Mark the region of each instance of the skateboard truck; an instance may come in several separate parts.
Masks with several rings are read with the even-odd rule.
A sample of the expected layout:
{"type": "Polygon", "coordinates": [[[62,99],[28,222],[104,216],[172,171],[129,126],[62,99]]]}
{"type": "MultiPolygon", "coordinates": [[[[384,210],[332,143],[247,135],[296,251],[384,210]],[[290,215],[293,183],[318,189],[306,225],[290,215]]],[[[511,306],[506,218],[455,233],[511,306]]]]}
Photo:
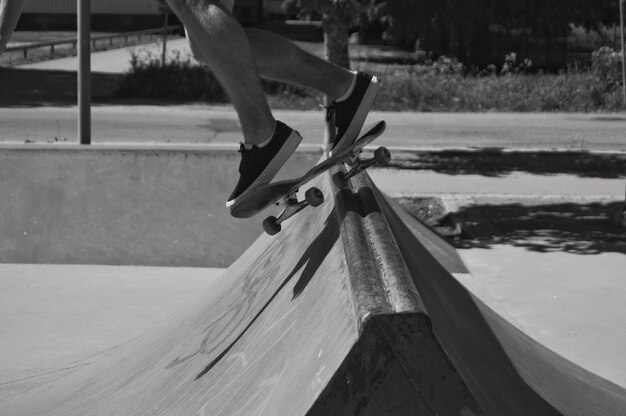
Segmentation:
{"type": "Polygon", "coordinates": [[[308,189],[302,202],[298,198],[298,190],[313,179],[335,166],[347,165],[348,172],[344,174],[340,187],[345,187],[349,178],[374,164],[387,165],[390,159],[390,153],[384,148],[377,149],[373,159],[362,161],[358,157],[362,149],[381,135],[385,130],[387,124],[383,121],[378,121],[365,129],[359,138],[345,148],[338,150],[336,154],[332,154],[311,168],[303,175],[299,177],[266,184],[258,187],[245,198],[241,199],[231,207],[231,216],[239,218],[248,218],[262,212],[265,208],[274,204],[282,207],[282,211],[278,217],[270,216],[263,221],[263,230],[272,236],[280,232],[282,223],[299,212],[307,206],[317,207],[324,202],[324,194],[317,188],[308,189]]]}
{"type": "Polygon", "coordinates": [[[266,233],[270,235],[274,235],[281,231],[281,223],[292,217],[303,209],[308,206],[316,207],[320,205],[324,202],[324,195],[322,191],[316,187],[312,187],[305,192],[305,198],[303,201],[299,201],[297,197],[298,190],[285,196],[282,200],[276,203],[276,205],[283,205],[284,207],[281,213],[278,217],[272,216],[267,217],[263,222],[263,228],[266,233]]]}
{"type": "Polygon", "coordinates": [[[337,187],[342,188],[346,187],[350,178],[351,178],[363,171],[374,165],[384,166],[388,165],[391,159],[391,154],[387,148],[383,146],[377,148],[372,158],[363,160],[358,157],[358,154],[353,155],[350,159],[346,160],[345,164],[351,168],[346,172],[339,172],[333,175],[333,182],[337,187]]]}

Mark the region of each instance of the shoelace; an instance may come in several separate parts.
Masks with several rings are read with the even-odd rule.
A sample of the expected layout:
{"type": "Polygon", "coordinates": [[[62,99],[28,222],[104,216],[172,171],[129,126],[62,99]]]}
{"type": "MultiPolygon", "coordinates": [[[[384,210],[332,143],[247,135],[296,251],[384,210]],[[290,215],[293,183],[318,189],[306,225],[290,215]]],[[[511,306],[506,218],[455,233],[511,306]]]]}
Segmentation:
{"type": "Polygon", "coordinates": [[[259,149],[257,145],[253,145],[249,148],[246,148],[246,145],[242,142],[240,142],[240,147],[238,151],[242,156],[242,160],[239,167],[239,172],[243,175],[242,168],[249,167],[253,165],[255,153],[259,149]]]}

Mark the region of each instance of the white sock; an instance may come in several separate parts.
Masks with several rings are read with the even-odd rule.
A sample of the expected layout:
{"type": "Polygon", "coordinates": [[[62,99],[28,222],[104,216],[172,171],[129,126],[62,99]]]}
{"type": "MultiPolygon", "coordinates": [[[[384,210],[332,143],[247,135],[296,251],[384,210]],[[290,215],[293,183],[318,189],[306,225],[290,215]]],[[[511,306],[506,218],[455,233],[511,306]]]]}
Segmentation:
{"type": "Polygon", "coordinates": [[[337,102],[343,101],[347,99],[352,93],[353,92],[356,85],[357,75],[357,71],[350,71],[354,75],[350,86],[347,92],[342,96],[335,100],[337,102]]]}
{"type": "MultiPolygon", "coordinates": [[[[275,121],[275,125],[271,135],[270,136],[267,140],[258,144],[256,144],[257,147],[262,148],[269,144],[273,138],[277,127],[277,123],[275,121]]],[[[253,145],[244,144],[244,147],[247,149],[251,149],[253,145]]]]}

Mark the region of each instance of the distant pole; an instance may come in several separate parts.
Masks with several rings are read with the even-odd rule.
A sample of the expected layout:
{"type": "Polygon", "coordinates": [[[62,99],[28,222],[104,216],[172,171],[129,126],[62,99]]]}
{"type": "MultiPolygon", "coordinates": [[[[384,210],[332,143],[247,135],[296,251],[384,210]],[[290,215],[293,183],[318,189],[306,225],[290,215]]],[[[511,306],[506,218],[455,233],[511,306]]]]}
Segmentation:
{"type": "Polygon", "coordinates": [[[626,108],[626,51],[624,47],[624,0],[620,0],[619,5],[619,26],[620,30],[619,32],[621,37],[622,43],[622,96],[623,100],[622,103],[626,108]]]}
{"type": "Polygon", "coordinates": [[[90,34],[91,0],[77,0],[78,34],[78,55],[79,59],[78,78],[78,136],[80,144],[91,144],[91,49],[90,34]]]}
{"type": "Polygon", "coordinates": [[[167,39],[168,14],[168,12],[164,12],[164,23],[162,41],[162,67],[165,67],[166,61],[167,39]]]}

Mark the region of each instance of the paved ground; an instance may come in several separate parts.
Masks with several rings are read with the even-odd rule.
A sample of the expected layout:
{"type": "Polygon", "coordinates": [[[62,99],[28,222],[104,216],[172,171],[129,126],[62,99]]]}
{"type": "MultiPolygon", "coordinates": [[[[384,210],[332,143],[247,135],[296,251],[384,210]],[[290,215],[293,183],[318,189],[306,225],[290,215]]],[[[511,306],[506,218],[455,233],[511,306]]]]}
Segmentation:
{"type": "MultiPolygon", "coordinates": [[[[369,117],[370,121],[386,119],[389,127],[379,143],[392,146],[449,148],[455,147],[549,148],[626,151],[626,115],[572,114],[534,114],[488,113],[484,114],[442,113],[396,113],[374,112],[369,117]]],[[[93,142],[235,143],[242,140],[238,122],[232,107],[195,105],[171,106],[112,106],[101,105],[93,107],[93,142]]],[[[76,141],[76,107],[0,107],[0,141],[25,142],[76,141]]],[[[323,133],[323,116],[321,112],[311,112],[278,110],[275,116],[294,126],[303,134],[306,143],[319,143],[323,133]]]]}
{"type": "Polygon", "coordinates": [[[576,244],[565,238],[556,238],[554,232],[547,235],[534,237],[534,244],[525,244],[523,238],[519,238],[518,243],[491,244],[484,248],[464,249],[458,251],[472,274],[459,277],[460,281],[477,296],[501,315],[545,346],[575,362],[584,362],[587,369],[622,386],[626,386],[626,368],[622,365],[625,345],[622,335],[626,333],[626,322],[620,318],[624,314],[623,295],[626,291],[626,282],[623,271],[626,266],[626,240],[622,241],[621,251],[615,252],[591,249],[587,251],[568,250],[567,244],[576,244]],[[545,251],[531,247],[545,246],[545,251]],[[556,239],[560,240],[557,247],[553,246],[556,239]]]}
{"type": "Polygon", "coordinates": [[[178,310],[185,307],[208,289],[221,273],[223,269],[203,268],[170,268],[114,266],[46,265],[0,264],[0,327],[3,333],[0,351],[0,399],[5,396],[59,377],[92,361],[94,356],[144,333],[178,310]]]}

